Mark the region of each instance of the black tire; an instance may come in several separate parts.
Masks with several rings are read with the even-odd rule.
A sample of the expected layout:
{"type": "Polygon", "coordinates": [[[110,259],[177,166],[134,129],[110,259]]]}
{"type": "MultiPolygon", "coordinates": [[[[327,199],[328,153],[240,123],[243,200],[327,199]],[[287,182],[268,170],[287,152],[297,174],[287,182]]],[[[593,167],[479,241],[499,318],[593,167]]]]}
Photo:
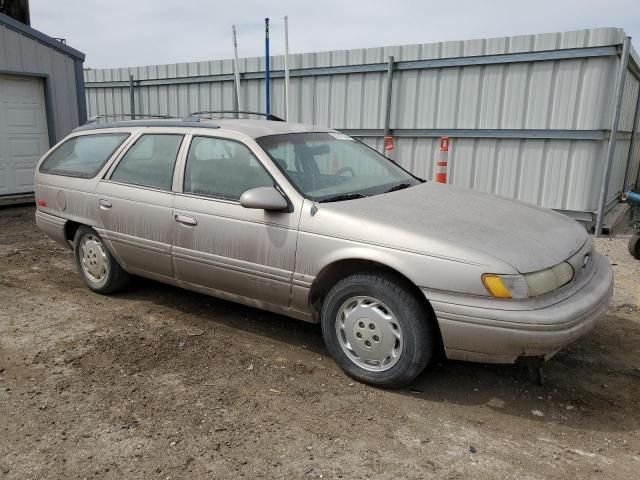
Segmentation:
{"type": "Polygon", "coordinates": [[[629,241],[628,246],[629,251],[632,256],[640,260],[640,233],[634,233],[636,234],[632,235],[629,241]]]}
{"type": "Polygon", "coordinates": [[[407,384],[423,371],[430,361],[436,345],[435,338],[436,332],[432,313],[416,296],[410,287],[402,280],[392,275],[381,273],[362,273],[348,276],[337,283],[328,293],[324,300],[321,315],[322,332],[327,349],[337,363],[348,375],[357,380],[376,386],[388,388],[398,388],[407,384]],[[351,299],[362,296],[371,297],[380,301],[392,311],[402,331],[402,350],[396,363],[386,370],[378,371],[371,371],[362,367],[349,357],[341,345],[336,328],[339,312],[342,306],[351,299]]]}
{"type": "Polygon", "coordinates": [[[125,287],[130,282],[130,276],[117,262],[106,247],[104,243],[95,230],[86,226],[80,226],[77,230],[74,239],[74,254],[76,267],[83,281],[88,288],[97,293],[104,294],[111,294],[125,287]],[[86,236],[91,236],[100,245],[104,252],[105,261],[104,262],[106,272],[103,277],[97,281],[89,276],[83,267],[81,256],[81,243],[86,236]]]}

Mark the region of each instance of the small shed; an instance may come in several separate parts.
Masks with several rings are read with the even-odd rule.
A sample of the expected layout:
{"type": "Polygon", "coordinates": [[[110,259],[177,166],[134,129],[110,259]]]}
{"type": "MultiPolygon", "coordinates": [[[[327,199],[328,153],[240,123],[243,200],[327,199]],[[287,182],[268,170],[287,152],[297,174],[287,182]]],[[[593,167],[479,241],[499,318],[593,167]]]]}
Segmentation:
{"type": "Polygon", "coordinates": [[[40,156],[78,125],[86,121],[86,110],[83,75],[84,54],[65,44],[63,40],[54,39],[9,16],[0,13],[0,199],[33,192],[34,167],[40,156]]]}

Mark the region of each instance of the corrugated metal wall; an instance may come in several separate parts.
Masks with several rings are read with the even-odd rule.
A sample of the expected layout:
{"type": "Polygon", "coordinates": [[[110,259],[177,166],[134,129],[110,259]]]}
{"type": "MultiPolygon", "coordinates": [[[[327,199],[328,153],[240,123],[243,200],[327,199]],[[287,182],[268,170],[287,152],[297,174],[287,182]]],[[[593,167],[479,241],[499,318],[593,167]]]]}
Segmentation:
{"type": "Polygon", "coordinates": [[[78,108],[74,59],[42,43],[0,23],[0,72],[18,75],[41,76],[46,76],[49,87],[51,110],[55,125],[55,136],[53,140],[57,141],[64,137],[79,124],[78,108]]]}
{"type": "MultiPolygon", "coordinates": [[[[343,129],[381,150],[384,124],[387,58],[394,56],[393,90],[390,128],[396,139],[395,160],[418,175],[432,179],[439,135],[451,136],[450,181],[454,184],[515,198],[551,208],[576,212],[596,211],[612,113],[614,88],[620,61],[617,49],[624,37],[623,30],[608,28],[581,31],[431,44],[290,55],[291,80],[290,87],[291,120],[343,129]]],[[[128,75],[135,76],[136,112],[184,115],[191,111],[234,109],[233,63],[229,60],[129,68],[86,71],[88,115],[129,112],[128,75]]],[[[613,204],[624,180],[638,88],[637,55],[632,51],[632,67],[626,76],[623,105],[607,204],[613,204]]],[[[240,59],[242,109],[264,111],[264,58],[240,59]]],[[[284,117],[283,56],[272,57],[272,113],[284,117]]],[[[637,147],[631,179],[636,178],[640,154],[637,147]]]]}

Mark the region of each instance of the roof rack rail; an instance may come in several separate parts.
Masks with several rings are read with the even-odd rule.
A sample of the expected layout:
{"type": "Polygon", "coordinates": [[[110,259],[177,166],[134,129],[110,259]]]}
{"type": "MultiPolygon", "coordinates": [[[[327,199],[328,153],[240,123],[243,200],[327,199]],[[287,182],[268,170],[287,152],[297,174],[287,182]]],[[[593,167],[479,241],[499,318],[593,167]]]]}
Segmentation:
{"type": "Polygon", "coordinates": [[[198,115],[213,114],[244,114],[249,115],[264,116],[267,120],[285,122],[285,120],[275,115],[269,113],[265,113],[252,111],[230,110],[212,110],[208,111],[199,111],[190,113],[182,119],[186,121],[196,122],[199,121],[198,115]]]}
{"type": "Polygon", "coordinates": [[[161,114],[137,114],[120,113],[118,114],[99,114],[91,117],[86,120],[85,125],[89,124],[98,123],[99,118],[118,118],[131,117],[132,119],[141,118],[146,118],[173,119],[178,118],[173,116],[161,114]]]}

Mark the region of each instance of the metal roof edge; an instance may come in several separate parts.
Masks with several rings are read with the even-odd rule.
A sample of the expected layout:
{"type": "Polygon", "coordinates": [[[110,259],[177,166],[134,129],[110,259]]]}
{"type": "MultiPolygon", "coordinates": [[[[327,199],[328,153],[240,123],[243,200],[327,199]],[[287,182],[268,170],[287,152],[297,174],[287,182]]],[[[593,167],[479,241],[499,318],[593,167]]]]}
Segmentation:
{"type": "Polygon", "coordinates": [[[85,59],[85,54],[69,46],[64,44],[45,34],[10,17],[4,14],[0,13],[0,24],[4,25],[11,29],[40,42],[66,55],[84,62],[85,59]]]}
{"type": "MultiPolygon", "coordinates": [[[[586,45],[562,46],[549,49],[545,48],[521,49],[511,51],[483,54],[478,55],[495,55],[533,53],[570,49],[582,49],[621,45],[627,35],[623,28],[608,26],[564,31],[533,33],[492,37],[437,41],[425,43],[415,43],[400,45],[381,45],[357,48],[298,52],[289,55],[290,59],[298,58],[301,60],[289,60],[293,66],[297,61],[301,62],[297,69],[309,68],[313,66],[303,66],[302,57],[309,55],[318,56],[329,54],[342,54],[346,55],[361,54],[365,55],[376,50],[384,50],[384,61],[386,70],[386,56],[403,49],[414,48],[439,47],[443,52],[453,45],[479,41],[506,42],[513,42],[518,39],[542,37],[552,35],[560,35],[569,36],[589,33],[591,39],[586,45]]],[[[114,72],[119,71],[125,71],[129,74],[136,74],[136,69],[144,69],[158,67],[171,67],[177,70],[181,68],[188,70],[192,65],[200,65],[205,66],[211,63],[218,63],[221,69],[214,75],[233,75],[233,58],[221,58],[188,62],[177,62],[158,64],[152,64],[118,67],[89,67],[84,69],[85,75],[90,71],[114,72]]],[[[239,58],[240,66],[247,62],[259,62],[258,68],[253,70],[245,70],[240,73],[264,72],[264,56],[250,56],[239,58]]],[[[435,57],[426,57],[418,60],[446,60],[450,58],[464,58],[476,56],[476,54],[443,53],[435,57]]],[[[283,70],[281,63],[285,55],[271,55],[271,64],[273,69],[283,70]]],[[[181,78],[191,76],[186,75],[159,77],[159,79],[172,78],[181,78]]],[[[362,65],[377,64],[380,60],[364,61],[362,65]]],[[[340,62],[331,66],[345,66],[349,63],[340,62]]],[[[101,82],[88,78],[84,77],[87,82],[101,82]]],[[[396,57],[396,61],[414,61],[409,60],[396,57]]],[[[329,64],[312,68],[329,68],[329,64]]]]}

